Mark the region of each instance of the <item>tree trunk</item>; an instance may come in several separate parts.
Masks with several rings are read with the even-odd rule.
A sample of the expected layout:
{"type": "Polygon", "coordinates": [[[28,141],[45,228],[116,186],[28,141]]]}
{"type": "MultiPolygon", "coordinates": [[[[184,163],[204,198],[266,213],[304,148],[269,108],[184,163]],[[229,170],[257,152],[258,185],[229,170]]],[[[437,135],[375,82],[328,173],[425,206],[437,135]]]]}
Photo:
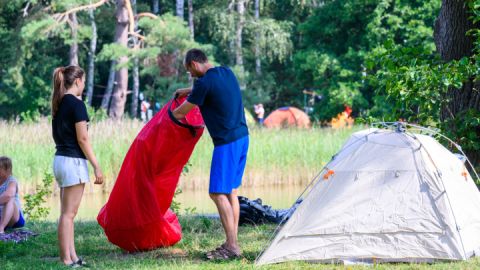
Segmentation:
{"type": "Polygon", "coordinates": [[[176,0],[176,15],[182,19],[183,21],[184,17],[184,0],[176,0]]]}
{"type": "MultiPolygon", "coordinates": [[[[127,96],[128,78],[128,70],[125,66],[116,71],[114,88],[112,97],[112,101],[109,112],[109,117],[116,119],[120,119],[123,115],[127,96]]],[[[115,42],[123,46],[127,47],[128,35],[128,25],[129,21],[127,8],[124,0],[117,0],[116,17],[117,20],[115,32],[115,42]]],[[[127,64],[128,58],[125,56],[119,58],[118,61],[119,65],[127,64]]]]}
{"type": "Polygon", "coordinates": [[[245,15],[244,17],[245,9],[245,0],[238,0],[237,5],[237,10],[239,17],[239,18],[236,31],[236,65],[238,65],[243,71],[243,63],[242,42],[242,34],[245,23],[245,15]]]}
{"type": "Polygon", "coordinates": [[[107,111],[108,112],[109,111],[110,103],[111,98],[115,81],[115,71],[116,61],[111,61],[111,62],[108,80],[107,85],[107,87],[105,91],[102,99],[101,108],[107,111]]]}
{"type": "Polygon", "coordinates": [[[194,21],[193,4],[193,0],[188,0],[188,20],[191,37],[192,40],[194,40],[194,21]]]}
{"type": "MultiPolygon", "coordinates": [[[[453,0],[443,0],[440,13],[435,23],[434,38],[437,50],[443,60],[447,62],[454,60],[458,60],[464,57],[472,56],[474,47],[474,36],[466,34],[468,30],[479,27],[474,25],[469,18],[471,15],[468,11],[468,7],[466,7],[465,1],[453,0]]],[[[480,87],[480,83],[471,78],[470,80],[464,83],[461,89],[450,88],[445,95],[446,102],[442,105],[441,112],[441,120],[453,134],[457,133],[457,128],[452,120],[463,116],[469,110],[480,111],[480,94],[478,90],[480,87]]],[[[480,152],[467,149],[467,155],[471,160],[474,166],[478,166],[480,161],[480,152]]],[[[480,138],[480,130],[476,130],[477,138],[480,138]]],[[[459,137],[453,139],[459,142],[459,137]]]]}
{"type": "Polygon", "coordinates": [[[440,13],[435,23],[434,37],[437,50],[441,56],[445,61],[458,60],[465,56],[470,56],[473,54],[474,42],[474,37],[471,35],[467,37],[466,32],[474,27],[473,22],[469,19],[470,15],[466,7],[464,1],[454,0],[443,0],[440,13]]]}
{"type": "Polygon", "coordinates": [[[94,82],[95,54],[97,42],[97,31],[95,19],[94,14],[94,9],[90,9],[89,12],[89,16],[91,24],[92,30],[92,34],[90,42],[90,47],[88,57],[88,66],[87,89],[86,100],[87,104],[92,105],[93,92],[94,88],[94,82]]]}
{"type": "Polygon", "coordinates": [[[70,14],[69,15],[69,24],[71,29],[71,33],[72,43],[70,47],[69,56],[69,65],[79,66],[78,65],[78,23],[76,13],[72,13],[70,14]]]}
{"type": "MultiPolygon", "coordinates": [[[[230,38],[229,43],[229,59],[232,64],[232,66],[235,62],[235,51],[236,37],[234,38],[230,38]]],[[[231,2],[229,4],[227,9],[229,14],[233,14],[234,13],[235,1],[237,0],[231,0],[231,2]]]]}
{"type": "MultiPolygon", "coordinates": [[[[177,16],[182,20],[184,20],[184,0],[176,0],[176,16],[177,16]]],[[[176,66],[177,60],[179,58],[180,52],[177,48],[173,53],[173,66],[175,71],[175,75],[177,78],[178,80],[179,72],[176,66]]],[[[157,58],[158,60],[158,57],[157,58]]]]}
{"type": "Polygon", "coordinates": [[[139,74],[139,60],[136,56],[133,60],[134,64],[132,72],[133,82],[133,93],[132,97],[131,110],[130,110],[132,118],[137,118],[138,116],[138,109],[139,89],[140,85],[139,74]]]}
{"type": "MultiPolygon", "coordinates": [[[[137,116],[138,107],[139,87],[140,84],[139,79],[139,61],[137,57],[136,56],[133,60],[133,68],[132,72],[133,86],[132,99],[130,111],[130,115],[134,118],[138,117],[137,116]]],[[[137,14],[137,9],[136,0],[131,0],[132,8],[134,16],[137,14]]],[[[138,27],[138,21],[134,21],[134,30],[137,31],[138,27]]],[[[138,41],[138,40],[135,36],[134,41],[136,45],[138,41]]]]}
{"type": "Polygon", "coordinates": [[[160,12],[160,7],[159,0],[153,0],[152,3],[152,13],[158,15],[160,12]]]}
{"type": "MultiPolygon", "coordinates": [[[[257,76],[260,76],[261,74],[261,68],[260,49],[260,43],[259,45],[260,39],[260,34],[258,30],[257,29],[255,44],[255,68],[257,76]]],[[[257,26],[258,27],[260,23],[259,18],[260,0],[255,0],[255,19],[257,26]]]]}
{"type": "MultiPolygon", "coordinates": [[[[239,17],[239,18],[236,31],[236,49],[235,53],[236,59],[236,64],[239,68],[242,76],[243,78],[244,72],[243,56],[242,47],[242,36],[243,30],[245,23],[245,0],[238,0],[237,5],[237,10],[239,17]]],[[[245,85],[244,82],[240,82],[240,87],[243,91],[245,89],[245,85]]]]}

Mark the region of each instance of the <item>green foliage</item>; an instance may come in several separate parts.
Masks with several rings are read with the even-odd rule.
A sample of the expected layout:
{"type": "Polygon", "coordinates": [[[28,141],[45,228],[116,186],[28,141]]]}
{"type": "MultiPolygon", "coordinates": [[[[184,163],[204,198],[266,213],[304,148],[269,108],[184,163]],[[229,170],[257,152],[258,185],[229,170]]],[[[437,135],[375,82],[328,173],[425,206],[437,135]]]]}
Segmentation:
{"type": "Polygon", "coordinates": [[[147,17],[143,18],[139,21],[139,27],[145,30],[147,34],[145,43],[146,47],[151,48],[156,47],[161,50],[154,53],[172,53],[177,50],[184,51],[192,47],[199,46],[195,41],[191,40],[189,30],[183,20],[169,13],[168,13],[156,19],[152,19],[147,17]]]}
{"type": "MultiPolygon", "coordinates": [[[[370,26],[376,38],[384,43],[371,50],[367,58],[366,64],[369,74],[369,82],[376,90],[375,110],[372,109],[370,116],[376,117],[385,116],[389,119],[396,120],[400,118],[425,125],[431,125],[439,127],[443,133],[461,145],[467,153],[475,153],[480,149],[479,120],[478,110],[467,108],[456,113],[455,117],[440,117],[441,110],[447,108],[447,104],[451,104],[450,93],[456,91],[467,91],[462,87],[465,83],[478,80],[480,38],[478,29],[471,30],[468,34],[474,36],[476,40],[476,46],[472,56],[446,62],[441,60],[435,51],[435,47],[433,43],[433,34],[429,25],[433,25],[434,17],[417,13],[424,11],[436,11],[439,7],[440,3],[425,1],[414,1],[414,5],[410,7],[401,6],[397,9],[399,1],[383,1],[381,7],[376,10],[377,18],[370,26]],[[382,15],[389,9],[395,7],[389,16],[382,15]],[[397,24],[405,19],[409,19],[408,23],[397,24]],[[391,108],[387,112],[379,108],[391,108]],[[380,18],[385,19],[382,24],[380,18]],[[422,17],[423,21],[417,19],[422,17]]],[[[470,19],[476,22],[480,21],[480,0],[468,1],[472,15],[470,19]]]]}
{"type": "Polygon", "coordinates": [[[190,162],[186,162],[188,163],[183,167],[182,171],[182,175],[187,175],[189,172],[192,165],[190,162]]]}
{"type": "Polygon", "coordinates": [[[170,208],[175,214],[179,215],[181,210],[181,203],[175,200],[175,198],[183,192],[182,189],[178,188],[175,191],[174,196],[172,202],[170,206],[170,208]]]}
{"type": "MultiPolygon", "coordinates": [[[[233,59],[233,48],[235,36],[235,28],[236,18],[235,14],[227,12],[225,10],[222,6],[218,6],[215,8],[206,8],[200,11],[200,16],[207,18],[206,30],[210,36],[209,37],[211,40],[226,52],[227,58],[233,59]]],[[[226,59],[225,64],[230,62],[226,59]]]]}
{"type": "Polygon", "coordinates": [[[461,88],[463,82],[476,73],[476,71],[467,58],[446,63],[442,63],[438,57],[434,55],[430,48],[418,47],[404,47],[393,43],[393,41],[388,41],[384,46],[384,50],[379,50],[373,53],[367,62],[368,68],[378,68],[375,74],[370,78],[372,85],[375,85],[379,94],[386,93],[388,98],[392,101],[393,109],[390,113],[395,118],[402,118],[413,122],[430,123],[438,121],[441,105],[450,101],[442,98],[450,87],[461,88]]]}
{"type": "Polygon", "coordinates": [[[480,112],[477,110],[471,109],[461,113],[454,118],[450,121],[441,124],[440,126],[447,137],[454,138],[458,144],[462,147],[464,151],[471,152],[476,152],[480,150],[479,135],[477,131],[480,129],[480,112]],[[450,128],[453,126],[455,129],[450,128]]]}
{"type": "Polygon", "coordinates": [[[269,103],[272,99],[272,93],[276,93],[277,88],[278,90],[274,76],[275,75],[270,72],[263,71],[260,77],[252,74],[246,78],[246,82],[247,88],[242,94],[244,101],[244,106],[248,108],[253,108],[253,104],[264,103],[269,103]]]}
{"type": "MultiPolygon", "coordinates": [[[[49,114],[49,102],[51,89],[50,80],[53,69],[61,64],[61,58],[51,52],[53,47],[60,55],[66,55],[61,39],[55,36],[60,32],[56,27],[52,28],[55,23],[53,19],[42,11],[34,12],[31,17],[19,19],[18,12],[25,3],[16,1],[5,6],[6,10],[2,10],[0,17],[6,21],[1,27],[10,33],[10,39],[0,39],[0,43],[3,48],[13,48],[0,51],[1,64],[0,72],[1,76],[0,87],[0,117],[9,118],[20,116],[20,120],[33,120],[38,114],[45,115],[49,114]],[[51,33],[45,30],[53,28],[51,33]],[[3,54],[9,55],[3,58],[3,54]]],[[[39,5],[34,10],[45,7],[35,1],[32,5],[39,5]]]]}
{"type": "Polygon", "coordinates": [[[322,120],[329,120],[343,110],[345,105],[352,106],[355,111],[361,111],[367,108],[369,103],[364,83],[363,64],[365,52],[370,46],[367,37],[367,27],[372,17],[372,13],[378,1],[359,1],[344,0],[340,1],[327,1],[315,10],[303,23],[298,26],[298,30],[302,38],[299,42],[298,49],[293,57],[292,71],[295,75],[295,87],[298,92],[306,88],[315,89],[325,98],[315,106],[314,118],[322,120]]]}
{"type": "Polygon", "coordinates": [[[433,24],[441,3],[437,1],[416,1],[382,0],[374,10],[372,20],[368,25],[368,36],[372,43],[372,47],[365,57],[365,65],[368,76],[367,82],[371,88],[375,89],[372,99],[373,105],[368,113],[370,117],[392,121],[403,119],[414,122],[431,123],[438,120],[442,93],[446,88],[441,86],[443,81],[447,82],[453,78],[444,78],[449,76],[441,66],[433,65],[441,62],[434,53],[435,49],[433,38],[433,24]]]}
{"type": "Polygon", "coordinates": [[[291,35],[292,23],[288,22],[279,22],[273,19],[263,19],[258,22],[252,21],[246,25],[245,32],[246,37],[244,40],[251,46],[249,51],[254,52],[254,47],[257,43],[260,49],[260,53],[264,59],[271,63],[274,60],[285,61],[286,59],[291,53],[293,45],[291,39],[291,35]],[[258,34],[258,40],[257,37],[257,32],[258,34]]]}
{"type": "Polygon", "coordinates": [[[48,216],[50,209],[42,205],[46,202],[46,198],[53,192],[51,186],[53,182],[53,174],[46,172],[42,180],[42,184],[36,186],[36,192],[33,194],[28,194],[24,196],[25,203],[24,212],[27,218],[32,221],[44,219],[48,216]]]}
{"type": "Polygon", "coordinates": [[[298,78],[304,77],[303,79],[310,82],[324,98],[321,102],[317,104],[315,116],[322,120],[329,120],[344,109],[344,104],[355,108],[365,107],[366,101],[360,91],[362,84],[353,80],[352,77],[357,76],[353,71],[342,67],[341,61],[333,55],[325,53],[320,53],[314,50],[304,50],[295,54],[294,60],[294,64],[298,68],[294,71],[298,78]]]}
{"type": "MultiPolygon", "coordinates": [[[[188,79],[182,65],[183,56],[187,50],[194,47],[203,49],[210,54],[212,50],[211,46],[199,44],[191,39],[189,30],[184,22],[179,18],[167,13],[155,19],[148,17],[144,17],[140,19],[138,25],[145,37],[144,41],[140,47],[135,48],[132,46],[126,47],[114,43],[105,45],[97,56],[97,61],[108,61],[117,59],[122,56],[127,56],[130,60],[124,65],[130,68],[133,66],[132,58],[137,57],[143,64],[140,70],[141,80],[149,81],[149,84],[143,86],[142,90],[148,99],[165,100],[170,98],[173,91],[177,88],[186,86],[188,79]],[[167,70],[172,68],[179,71],[178,75],[158,76],[165,68],[167,70]],[[173,61],[171,63],[159,61],[157,58],[160,54],[173,61]]],[[[133,39],[130,39],[129,44],[133,46],[133,39]]],[[[215,57],[210,57],[213,62],[215,57]]],[[[117,65],[117,70],[122,65],[117,65]]]]}
{"type": "Polygon", "coordinates": [[[87,104],[85,104],[87,109],[88,117],[89,115],[90,122],[96,123],[99,122],[106,120],[108,117],[108,116],[107,112],[103,109],[100,108],[96,109],[93,107],[87,104]]]}
{"type": "MultiPolygon", "coordinates": [[[[131,51],[126,47],[122,45],[115,43],[110,43],[112,44],[107,44],[103,46],[102,50],[97,56],[97,60],[100,61],[107,61],[116,60],[124,56],[132,56],[131,51]]],[[[122,66],[118,64],[117,63],[116,70],[117,70],[121,68],[122,66]]],[[[128,67],[128,63],[127,61],[127,65],[128,67]]]]}
{"type": "Polygon", "coordinates": [[[41,117],[41,114],[36,110],[32,111],[28,110],[20,113],[20,119],[23,123],[30,124],[35,123],[39,121],[41,117]]]}
{"type": "Polygon", "coordinates": [[[327,51],[337,56],[345,54],[352,48],[357,52],[367,47],[368,41],[366,36],[367,32],[367,27],[372,17],[372,13],[376,7],[378,0],[355,1],[351,0],[339,0],[335,1],[327,1],[320,7],[315,10],[313,15],[307,18],[305,22],[298,27],[304,37],[302,41],[301,46],[305,48],[316,48],[320,51],[327,51]]]}
{"type": "Polygon", "coordinates": [[[403,44],[407,46],[421,46],[427,49],[434,50],[433,37],[433,25],[440,8],[441,1],[432,1],[412,0],[408,1],[400,0],[380,0],[378,4],[373,12],[372,19],[367,27],[367,38],[372,41],[375,47],[380,46],[387,40],[392,40],[397,44],[403,44]]]}
{"type": "Polygon", "coordinates": [[[54,12],[63,12],[72,8],[92,3],[92,1],[90,0],[50,0],[50,6],[54,12]]]}
{"type": "MultiPolygon", "coordinates": [[[[177,187],[175,191],[173,199],[171,204],[170,207],[171,210],[178,215],[182,214],[181,213],[181,203],[178,201],[176,199],[178,195],[182,194],[183,190],[181,188],[177,187]]],[[[190,162],[186,162],[188,163],[183,167],[182,171],[182,175],[184,176],[188,174],[192,165],[190,162]]],[[[186,215],[195,213],[196,209],[195,207],[191,208],[187,208],[185,209],[185,213],[186,215]]]]}

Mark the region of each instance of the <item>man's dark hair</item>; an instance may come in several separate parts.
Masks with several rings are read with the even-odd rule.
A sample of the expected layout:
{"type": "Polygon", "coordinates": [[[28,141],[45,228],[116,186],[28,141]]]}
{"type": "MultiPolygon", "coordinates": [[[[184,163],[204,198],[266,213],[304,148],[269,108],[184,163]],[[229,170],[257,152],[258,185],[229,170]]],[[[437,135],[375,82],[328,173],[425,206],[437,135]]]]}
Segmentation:
{"type": "Polygon", "coordinates": [[[206,54],[201,50],[199,49],[193,48],[195,49],[190,49],[187,53],[185,57],[185,63],[186,65],[190,65],[192,61],[194,61],[200,63],[204,63],[208,61],[206,54]]]}

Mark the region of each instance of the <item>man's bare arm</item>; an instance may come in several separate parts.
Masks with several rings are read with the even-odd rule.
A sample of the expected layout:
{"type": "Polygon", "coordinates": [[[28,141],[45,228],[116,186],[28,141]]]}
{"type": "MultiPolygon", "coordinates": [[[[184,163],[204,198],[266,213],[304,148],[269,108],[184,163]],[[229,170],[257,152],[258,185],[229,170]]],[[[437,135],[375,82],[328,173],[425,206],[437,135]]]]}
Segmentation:
{"type": "Polygon", "coordinates": [[[182,119],[187,115],[189,111],[193,109],[196,105],[191,103],[187,101],[186,101],[183,103],[172,112],[173,116],[177,119],[182,119]]]}
{"type": "Polygon", "coordinates": [[[189,88],[185,88],[177,89],[174,94],[175,95],[179,95],[177,96],[181,97],[185,96],[191,93],[192,92],[192,88],[190,86],[189,88]]]}

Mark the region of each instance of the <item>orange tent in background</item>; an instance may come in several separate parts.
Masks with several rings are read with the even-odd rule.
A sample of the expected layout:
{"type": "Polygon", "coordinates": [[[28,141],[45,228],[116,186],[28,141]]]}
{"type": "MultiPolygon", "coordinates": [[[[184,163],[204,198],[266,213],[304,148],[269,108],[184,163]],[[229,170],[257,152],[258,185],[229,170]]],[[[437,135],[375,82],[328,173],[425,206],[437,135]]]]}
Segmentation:
{"type": "Polygon", "coordinates": [[[299,109],[294,107],[282,107],[272,112],[264,121],[264,126],[268,128],[280,128],[293,127],[306,128],[310,128],[310,121],[309,117],[306,113],[299,109]]]}

